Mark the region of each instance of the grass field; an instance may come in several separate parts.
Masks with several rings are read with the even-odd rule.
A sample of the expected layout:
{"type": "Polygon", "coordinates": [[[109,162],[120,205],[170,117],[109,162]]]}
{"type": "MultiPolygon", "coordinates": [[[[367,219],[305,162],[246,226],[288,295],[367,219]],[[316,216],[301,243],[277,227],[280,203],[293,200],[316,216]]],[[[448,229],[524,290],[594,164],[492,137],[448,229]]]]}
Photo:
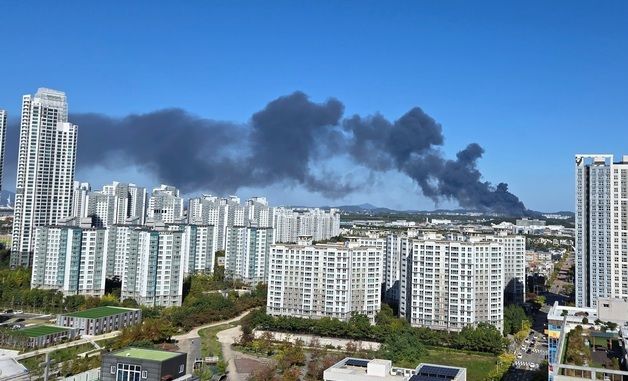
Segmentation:
{"type": "Polygon", "coordinates": [[[51,334],[68,331],[69,329],[60,327],[44,325],[34,326],[21,329],[19,332],[29,337],[38,337],[51,334]]]}
{"type": "Polygon", "coordinates": [[[234,322],[232,323],[224,324],[213,327],[203,329],[199,331],[199,335],[201,338],[201,354],[203,357],[208,356],[218,356],[222,359],[222,353],[221,346],[217,339],[216,334],[220,331],[231,328],[237,326],[240,322],[234,322]]]}
{"type": "Polygon", "coordinates": [[[433,347],[428,347],[428,354],[419,358],[415,367],[419,363],[429,363],[467,368],[467,381],[480,381],[485,379],[490,371],[495,367],[497,360],[496,355],[481,353],[463,351],[445,348],[433,347]]]}

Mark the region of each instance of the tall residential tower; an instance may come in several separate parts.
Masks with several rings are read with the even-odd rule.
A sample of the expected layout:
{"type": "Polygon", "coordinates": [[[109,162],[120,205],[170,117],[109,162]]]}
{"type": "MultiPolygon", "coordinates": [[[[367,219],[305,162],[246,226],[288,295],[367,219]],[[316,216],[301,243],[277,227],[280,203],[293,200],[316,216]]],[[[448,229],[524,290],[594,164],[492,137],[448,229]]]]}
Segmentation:
{"type": "Polygon", "coordinates": [[[61,219],[72,216],[72,196],[76,157],[77,132],[78,127],[68,122],[68,106],[65,93],[41,87],[34,96],[23,95],[17,172],[15,210],[12,238],[12,266],[30,266],[30,255],[33,250],[35,228],[39,226],[54,225],[61,219]]]}
{"type": "Polygon", "coordinates": [[[575,156],[576,181],[575,250],[575,268],[576,306],[581,307],[596,307],[599,298],[628,298],[628,155],[624,155],[620,162],[613,162],[613,155],[603,154],[580,154],[575,156]]]}
{"type": "Polygon", "coordinates": [[[5,149],[6,143],[7,118],[7,111],[0,109],[0,189],[2,189],[3,170],[4,166],[5,149]]]}

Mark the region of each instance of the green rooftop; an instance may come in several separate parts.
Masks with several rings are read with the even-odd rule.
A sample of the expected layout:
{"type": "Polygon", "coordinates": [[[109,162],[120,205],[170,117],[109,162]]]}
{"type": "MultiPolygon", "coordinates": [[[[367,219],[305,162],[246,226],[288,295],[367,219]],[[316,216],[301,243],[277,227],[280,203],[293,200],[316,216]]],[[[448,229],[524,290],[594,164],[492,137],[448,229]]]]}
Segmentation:
{"type": "Polygon", "coordinates": [[[133,309],[119,307],[107,306],[98,307],[82,311],[75,312],[62,315],[65,316],[94,319],[105,317],[122,313],[127,312],[133,310],[133,309]]]}
{"type": "Polygon", "coordinates": [[[24,328],[19,330],[18,332],[32,338],[37,337],[43,336],[56,333],[64,332],[70,330],[67,328],[47,325],[38,325],[24,328]]]}
{"type": "Polygon", "coordinates": [[[146,360],[159,361],[161,362],[175,357],[180,355],[182,353],[157,350],[137,348],[130,347],[113,353],[115,356],[146,360]]]}

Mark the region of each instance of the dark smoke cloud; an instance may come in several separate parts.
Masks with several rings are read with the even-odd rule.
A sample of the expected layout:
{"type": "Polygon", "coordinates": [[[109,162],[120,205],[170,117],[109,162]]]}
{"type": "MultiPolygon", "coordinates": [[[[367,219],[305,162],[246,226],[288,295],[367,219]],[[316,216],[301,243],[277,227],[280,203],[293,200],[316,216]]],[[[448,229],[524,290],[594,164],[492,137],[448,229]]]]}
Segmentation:
{"type": "Polygon", "coordinates": [[[160,181],[180,187],[184,192],[205,191],[228,193],[243,187],[261,187],[273,184],[299,185],[330,198],[340,197],[368,185],[324,166],[327,159],[349,160],[375,174],[391,170],[402,172],[414,180],[424,195],[437,202],[445,199],[457,201],[462,207],[521,216],[526,210],[522,202],[502,183],[494,186],[484,180],[476,164],[485,151],[477,143],[470,144],[452,159],[446,159],[439,148],[445,143],[441,125],[416,106],[394,122],[378,114],[366,117],[356,116],[343,119],[344,105],[334,98],[321,103],[312,102],[300,91],[272,101],[245,124],[215,121],[194,116],[180,109],[168,109],[116,118],[98,114],[71,114],[69,120],[79,125],[79,146],[76,164],[83,169],[109,163],[110,167],[138,166],[153,173],[160,181]]]}
{"type": "Polygon", "coordinates": [[[525,206],[516,196],[509,192],[507,184],[501,183],[496,186],[482,180],[482,176],[477,167],[477,161],[484,152],[483,148],[474,142],[456,154],[456,160],[446,160],[438,149],[444,142],[441,125],[419,108],[415,107],[392,124],[380,115],[364,118],[356,116],[344,121],[344,129],[350,133],[349,152],[357,162],[376,171],[396,169],[411,177],[420,187],[423,194],[436,202],[443,198],[457,201],[461,207],[514,215],[523,215],[526,210],[525,206]]]}

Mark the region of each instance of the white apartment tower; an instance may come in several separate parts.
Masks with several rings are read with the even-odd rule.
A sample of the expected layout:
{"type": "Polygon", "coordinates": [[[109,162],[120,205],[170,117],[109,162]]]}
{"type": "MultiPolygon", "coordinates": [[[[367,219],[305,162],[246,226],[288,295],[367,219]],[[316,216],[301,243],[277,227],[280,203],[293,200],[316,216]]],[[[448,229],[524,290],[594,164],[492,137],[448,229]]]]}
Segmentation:
{"type": "Polygon", "coordinates": [[[0,109],[0,190],[2,189],[3,171],[4,165],[6,141],[7,119],[7,111],[0,109]]]}
{"type": "Polygon", "coordinates": [[[227,232],[228,228],[236,226],[245,226],[254,225],[261,228],[265,228],[272,227],[273,215],[273,208],[270,208],[266,199],[262,197],[254,197],[248,200],[242,205],[239,198],[235,196],[230,196],[227,198],[220,198],[210,195],[202,195],[204,196],[190,199],[188,210],[188,221],[190,224],[211,225],[215,226],[218,232],[218,250],[225,250],[227,242],[227,232]]]}
{"type": "Polygon", "coordinates": [[[311,236],[314,241],[326,240],[340,234],[340,215],[337,209],[331,209],[328,211],[317,208],[307,208],[303,209],[287,208],[280,207],[274,209],[273,224],[276,235],[275,242],[292,243],[297,242],[298,237],[307,235],[311,236]]]}
{"type": "Polygon", "coordinates": [[[35,228],[33,264],[31,283],[31,288],[56,289],[67,295],[83,295],[100,296],[104,295],[107,257],[107,250],[106,231],[102,229],[82,229],[78,227],[64,226],[48,226],[35,228]]]}
{"type": "Polygon", "coordinates": [[[113,183],[103,186],[102,193],[114,197],[114,223],[120,224],[131,223],[142,225],[145,223],[147,195],[146,188],[138,186],[132,183],[122,183],[115,181],[113,183]]]}
{"type": "Polygon", "coordinates": [[[526,272],[525,249],[525,237],[520,235],[507,234],[505,231],[492,236],[486,236],[487,239],[502,244],[504,255],[504,299],[506,303],[522,304],[525,300],[526,286],[526,272]]]}
{"type": "Polygon", "coordinates": [[[159,187],[154,189],[148,203],[147,218],[154,222],[159,222],[170,223],[179,222],[183,217],[183,199],[179,195],[179,190],[173,186],[162,185],[159,187]]]}
{"type": "MultiPolygon", "coordinates": [[[[145,220],[146,192],[145,188],[136,186],[135,184],[127,184],[116,182],[111,183],[113,184],[103,186],[102,191],[88,193],[86,197],[86,207],[81,217],[92,217],[94,225],[100,227],[106,227],[115,224],[135,224],[142,225],[145,220]]],[[[163,202],[163,198],[171,198],[167,195],[163,197],[158,197],[162,207],[156,215],[169,219],[176,214],[175,210],[169,208],[172,204],[168,201],[163,202]]],[[[182,199],[180,202],[182,206],[182,199]]]]}
{"type": "Polygon", "coordinates": [[[181,227],[185,233],[183,245],[183,269],[185,275],[200,272],[206,272],[213,273],[214,269],[214,259],[217,248],[218,232],[215,226],[211,225],[183,225],[181,227]]]}
{"type": "Polygon", "coordinates": [[[41,88],[33,95],[23,95],[17,170],[16,193],[12,239],[12,262],[14,266],[29,265],[29,257],[34,247],[33,238],[36,226],[55,225],[59,220],[72,215],[72,196],[76,157],[76,148],[78,127],[68,122],[68,106],[64,92],[41,88]]]}
{"type": "Polygon", "coordinates": [[[503,327],[504,254],[502,244],[485,239],[451,240],[445,239],[441,236],[433,235],[410,241],[412,246],[402,259],[400,287],[400,316],[405,317],[411,325],[438,329],[459,331],[466,326],[472,326],[482,322],[490,323],[501,331],[503,327]]]}
{"type": "Polygon", "coordinates": [[[82,182],[74,181],[73,191],[72,212],[70,216],[80,218],[87,216],[87,195],[91,192],[91,188],[90,184],[86,182],[82,182]]]}
{"type": "Polygon", "coordinates": [[[311,237],[301,237],[296,244],[276,244],[271,246],[268,276],[267,312],[271,315],[279,315],[312,318],[332,317],[347,321],[353,313],[364,314],[372,320],[381,307],[381,288],[383,251],[373,246],[362,246],[356,241],[339,244],[322,244],[312,245],[311,237]]]}
{"type": "Polygon", "coordinates": [[[137,246],[137,252],[135,256],[127,258],[122,279],[121,300],[132,298],[140,304],[150,306],[162,306],[166,307],[182,305],[182,291],[184,274],[183,257],[184,232],[180,230],[176,231],[164,230],[160,231],[150,230],[141,230],[138,235],[137,246]]]}
{"type": "Polygon", "coordinates": [[[390,303],[398,303],[400,298],[400,286],[401,264],[403,253],[407,253],[410,241],[407,235],[394,233],[388,235],[386,238],[386,243],[384,251],[383,276],[384,292],[383,299],[390,303]]]}
{"type": "Polygon", "coordinates": [[[628,155],[623,155],[621,162],[614,162],[613,155],[603,154],[577,154],[575,158],[576,213],[575,218],[575,289],[577,307],[596,307],[599,298],[628,298],[628,155]]]}
{"type": "Polygon", "coordinates": [[[86,213],[85,217],[92,217],[92,222],[95,227],[107,227],[117,222],[116,219],[116,198],[114,195],[106,194],[99,192],[91,192],[87,194],[86,200],[87,206],[85,212],[86,213]]]}
{"type": "Polygon", "coordinates": [[[270,248],[273,241],[273,229],[269,227],[246,226],[231,226],[227,228],[227,236],[225,250],[225,275],[232,278],[239,279],[251,284],[255,284],[261,282],[266,282],[267,278],[268,263],[270,248]]]}

